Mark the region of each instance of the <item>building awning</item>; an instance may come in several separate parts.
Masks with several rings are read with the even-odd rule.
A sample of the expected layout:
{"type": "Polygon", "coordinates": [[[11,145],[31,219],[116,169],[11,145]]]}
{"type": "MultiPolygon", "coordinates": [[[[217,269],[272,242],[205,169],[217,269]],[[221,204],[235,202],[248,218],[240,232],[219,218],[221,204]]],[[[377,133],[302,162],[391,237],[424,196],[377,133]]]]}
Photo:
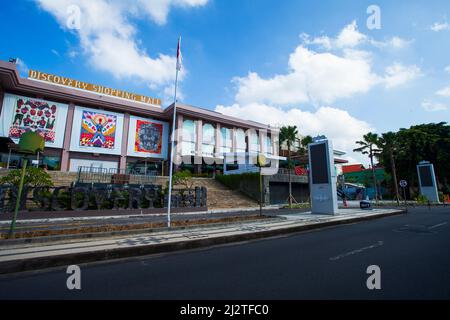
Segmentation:
{"type": "Polygon", "coordinates": [[[9,152],[9,150],[16,151],[20,150],[19,149],[19,145],[14,143],[14,142],[11,138],[7,137],[0,137],[0,152],[9,152]]]}

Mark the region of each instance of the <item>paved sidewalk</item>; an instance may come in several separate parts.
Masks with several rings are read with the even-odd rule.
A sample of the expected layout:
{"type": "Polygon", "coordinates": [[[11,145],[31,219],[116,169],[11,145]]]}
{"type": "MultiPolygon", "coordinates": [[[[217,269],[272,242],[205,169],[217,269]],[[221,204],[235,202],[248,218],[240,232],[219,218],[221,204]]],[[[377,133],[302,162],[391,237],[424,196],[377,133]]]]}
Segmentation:
{"type": "Polygon", "coordinates": [[[323,227],[372,219],[401,213],[405,211],[394,209],[375,209],[371,210],[349,209],[341,209],[339,215],[333,216],[312,214],[308,212],[302,212],[279,216],[269,220],[237,223],[215,226],[202,226],[186,229],[177,229],[148,233],[132,236],[121,236],[98,239],[70,240],[47,243],[3,245],[0,249],[0,273],[6,273],[80,263],[102,260],[186,249],[260,238],[323,227]]]}

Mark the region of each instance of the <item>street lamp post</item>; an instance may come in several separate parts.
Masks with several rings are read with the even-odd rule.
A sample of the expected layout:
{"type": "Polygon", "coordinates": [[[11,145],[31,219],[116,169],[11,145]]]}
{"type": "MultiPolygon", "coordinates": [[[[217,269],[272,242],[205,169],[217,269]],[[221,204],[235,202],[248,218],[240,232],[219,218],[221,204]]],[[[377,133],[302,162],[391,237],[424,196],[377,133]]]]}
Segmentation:
{"type": "Polygon", "coordinates": [[[266,164],[266,157],[261,153],[259,153],[257,157],[257,165],[259,168],[259,183],[260,201],[259,200],[260,208],[260,216],[262,216],[263,195],[263,187],[262,170],[262,166],[263,168],[266,164]]]}
{"type": "MultiPolygon", "coordinates": [[[[29,131],[23,134],[20,139],[19,144],[19,149],[21,153],[28,154],[35,154],[40,151],[43,152],[44,150],[45,142],[43,137],[37,133],[29,131]]],[[[14,213],[11,223],[9,234],[10,238],[14,237],[15,226],[20,205],[23,188],[28,160],[27,156],[25,155],[21,173],[21,178],[19,184],[14,213]]]]}

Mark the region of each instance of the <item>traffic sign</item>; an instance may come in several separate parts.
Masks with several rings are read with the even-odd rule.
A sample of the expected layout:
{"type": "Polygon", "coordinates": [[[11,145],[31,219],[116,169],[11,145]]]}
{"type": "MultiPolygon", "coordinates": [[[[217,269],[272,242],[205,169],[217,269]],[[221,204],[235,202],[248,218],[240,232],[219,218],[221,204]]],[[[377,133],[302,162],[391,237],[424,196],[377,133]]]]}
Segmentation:
{"type": "Polygon", "coordinates": [[[399,183],[399,185],[403,188],[404,188],[408,185],[406,180],[401,180],[399,183]]]}

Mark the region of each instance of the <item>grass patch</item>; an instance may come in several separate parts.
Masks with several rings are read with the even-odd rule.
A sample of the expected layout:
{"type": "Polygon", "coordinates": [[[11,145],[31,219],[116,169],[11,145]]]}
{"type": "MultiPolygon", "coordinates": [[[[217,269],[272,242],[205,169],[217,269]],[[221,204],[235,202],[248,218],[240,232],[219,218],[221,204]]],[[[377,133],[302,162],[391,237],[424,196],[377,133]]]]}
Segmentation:
{"type": "Polygon", "coordinates": [[[311,208],[310,204],[308,203],[295,203],[297,204],[292,204],[292,205],[290,208],[289,205],[285,205],[281,208],[284,209],[290,209],[288,208],[297,209],[307,209],[311,208]]]}

